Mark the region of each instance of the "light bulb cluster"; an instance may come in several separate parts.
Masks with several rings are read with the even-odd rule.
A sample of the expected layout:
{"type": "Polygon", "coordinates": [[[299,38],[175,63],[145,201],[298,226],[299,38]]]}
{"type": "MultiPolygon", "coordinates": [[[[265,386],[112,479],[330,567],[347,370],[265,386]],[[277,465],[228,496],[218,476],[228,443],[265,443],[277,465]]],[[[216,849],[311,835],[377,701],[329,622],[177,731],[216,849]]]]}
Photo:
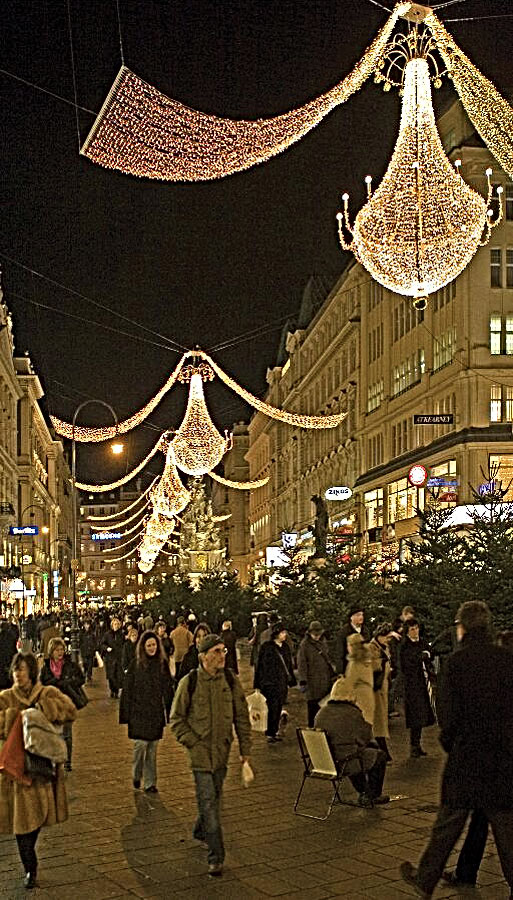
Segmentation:
{"type": "Polygon", "coordinates": [[[117,76],[106,100],[81,150],[92,161],[108,168],[117,169],[127,174],[164,180],[185,181],[206,180],[223,177],[265,161],[283,151],[310,131],[334,108],[345,101],[361,87],[374,70],[399,16],[410,7],[411,3],[399,3],[351,73],[332,89],[304,106],[273,118],[252,121],[227,119],[205,114],[167,97],[123,66],[117,76]]]}
{"type": "Polygon", "coordinates": [[[223,477],[212,471],[209,474],[212,479],[227,487],[242,490],[251,490],[260,488],[269,482],[269,476],[262,479],[246,482],[230,480],[223,477]]]}
{"type": "Polygon", "coordinates": [[[509,176],[513,180],[513,109],[492,84],[469,60],[437,17],[434,12],[430,12],[424,20],[432,34],[462,103],[471,121],[489,149],[509,176]]]}
{"type": "Polygon", "coordinates": [[[349,218],[347,193],[343,195],[343,213],[338,213],[339,237],[343,249],[350,249],[375,280],[391,291],[414,298],[414,305],[422,309],[428,296],[456,278],[471,260],[482,240],[496,222],[487,215],[491,195],[490,175],[487,200],[466,184],[446,157],[436,126],[432,102],[428,60],[416,58],[406,63],[399,134],[392,158],[380,186],[372,194],[371,179],[367,176],[368,200],[358,214],[352,228],[349,218]],[[353,234],[352,243],[345,240],[344,227],[353,234]]]}
{"type": "Polygon", "coordinates": [[[219,463],[229,446],[229,439],[227,434],[223,437],[214,426],[207,409],[204,397],[202,377],[198,370],[190,375],[189,395],[187,407],[184,419],[172,441],[176,464],[183,472],[197,477],[207,473],[219,463]]]}
{"type": "Polygon", "coordinates": [[[71,440],[88,443],[105,441],[115,437],[119,434],[128,432],[142,423],[158,405],[175,383],[183,365],[184,361],[189,354],[184,354],[176,367],[158,393],[140,410],[125,421],[119,422],[116,426],[92,428],[83,426],[74,426],[54,416],[50,416],[53,427],[58,434],[71,440]]]}

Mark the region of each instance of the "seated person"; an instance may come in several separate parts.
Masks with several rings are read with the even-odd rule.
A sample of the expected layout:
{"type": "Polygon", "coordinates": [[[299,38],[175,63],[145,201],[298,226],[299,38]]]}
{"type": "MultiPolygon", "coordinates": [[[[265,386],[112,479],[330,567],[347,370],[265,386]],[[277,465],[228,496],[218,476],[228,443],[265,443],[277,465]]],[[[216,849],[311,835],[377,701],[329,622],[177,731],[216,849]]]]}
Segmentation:
{"type": "Polygon", "coordinates": [[[389,802],[389,797],[382,794],[382,790],[386,768],[386,755],[372,742],[372,726],[365,720],[361,711],[355,702],[354,690],[342,675],[333,685],[328,703],[320,709],[315,718],[315,727],[326,731],[335,759],[339,765],[344,759],[354,753],[359,752],[363,765],[363,769],[358,759],[351,760],[345,768],[354,787],[359,793],[358,804],[363,807],[368,807],[389,802]]]}

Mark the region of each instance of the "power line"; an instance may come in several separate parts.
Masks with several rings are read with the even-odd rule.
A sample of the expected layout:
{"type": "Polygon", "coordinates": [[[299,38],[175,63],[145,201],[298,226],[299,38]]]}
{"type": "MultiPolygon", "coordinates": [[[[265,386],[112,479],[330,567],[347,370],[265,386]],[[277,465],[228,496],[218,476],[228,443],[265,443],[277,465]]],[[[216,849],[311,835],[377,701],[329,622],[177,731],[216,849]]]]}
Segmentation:
{"type": "Polygon", "coordinates": [[[61,96],[30,81],[12,73],[4,69],[0,68],[0,73],[6,76],[18,81],[39,91],[47,94],[60,101],[92,115],[96,116],[97,112],[77,104],[70,100],[61,96]]]}
{"type": "Polygon", "coordinates": [[[0,250],[0,256],[27,272],[38,277],[47,282],[62,289],[79,298],[84,300],[118,318],[146,332],[167,342],[171,345],[168,349],[172,349],[176,352],[186,352],[188,348],[171,339],[166,336],[147,327],[114,310],[106,305],[42,273],[37,271],[13,258],[3,250],[0,250]]]}
{"type": "Polygon", "coordinates": [[[79,154],[80,152],[81,144],[80,123],[77,105],[77,89],[73,41],[73,37],[70,6],[70,0],[67,0],[67,11],[71,61],[72,75],[74,98],[76,126],[77,130],[78,146],[79,154]]]}
{"type": "Polygon", "coordinates": [[[498,14],[496,15],[489,15],[479,16],[465,17],[443,19],[447,23],[464,22],[475,21],[487,19],[494,19],[509,18],[513,17],[513,14],[498,14]]]}
{"type": "Polygon", "coordinates": [[[239,335],[228,339],[213,347],[207,348],[207,352],[217,352],[231,347],[239,343],[244,342],[253,338],[257,338],[264,335],[270,331],[282,326],[287,320],[292,318],[295,314],[291,313],[274,322],[268,323],[242,333],[239,335]]]}

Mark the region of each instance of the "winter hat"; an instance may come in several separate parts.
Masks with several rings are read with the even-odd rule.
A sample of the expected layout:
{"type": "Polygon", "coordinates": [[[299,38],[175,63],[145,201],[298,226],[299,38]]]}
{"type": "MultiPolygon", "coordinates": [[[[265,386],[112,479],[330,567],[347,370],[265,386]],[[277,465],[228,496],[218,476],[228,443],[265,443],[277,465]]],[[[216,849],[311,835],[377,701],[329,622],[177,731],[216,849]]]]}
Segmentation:
{"type": "Polygon", "coordinates": [[[282,631],[286,630],[286,629],[282,621],[277,621],[272,625],[271,630],[271,640],[275,640],[282,631]]]}
{"type": "Polygon", "coordinates": [[[354,688],[347,679],[342,676],[334,682],[330,695],[330,699],[334,701],[338,701],[355,702],[355,695],[354,688]]]}
{"type": "Polygon", "coordinates": [[[364,612],[364,608],[363,608],[362,604],[355,603],[350,607],[349,612],[349,618],[353,615],[360,612],[364,612]]]}
{"type": "Polygon", "coordinates": [[[320,621],[314,619],[310,624],[307,631],[311,634],[320,635],[325,631],[320,621]]]}
{"type": "Polygon", "coordinates": [[[224,641],[219,635],[215,634],[207,634],[201,641],[199,644],[198,651],[201,654],[205,653],[215,647],[219,645],[224,645],[224,641]]]}

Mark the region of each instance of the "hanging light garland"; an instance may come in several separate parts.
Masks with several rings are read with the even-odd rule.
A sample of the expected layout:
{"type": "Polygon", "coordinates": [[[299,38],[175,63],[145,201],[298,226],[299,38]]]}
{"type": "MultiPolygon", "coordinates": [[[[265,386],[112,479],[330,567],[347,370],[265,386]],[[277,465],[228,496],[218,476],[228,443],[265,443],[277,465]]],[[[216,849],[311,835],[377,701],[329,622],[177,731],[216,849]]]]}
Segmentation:
{"type": "MultiPolygon", "coordinates": [[[[338,216],[340,242],[344,250],[352,250],[356,258],[380,284],[393,292],[414,298],[414,307],[424,309],[428,296],[456,278],[472,259],[483,238],[499,220],[492,221],[489,206],[492,190],[490,180],[491,170],[487,170],[488,195],[486,200],[466,184],[447,159],[437,130],[432,102],[428,59],[416,57],[407,61],[404,72],[404,89],[399,135],[389,166],[378,189],[372,194],[370,175],[366,179],[369,194],[367,202],[357,215],[352,228],[349,218],[347,193],[343,195],[344,209],[338,216]],[[344,226],[353,236],[349,243],[344,235],[344,226]]],[[[414,32],[411,47],[413,53],[419,52],[419,43],[414,32]]]]}
{"type": "Polygon", "coordinates": [[[399,16],[409,9],[411,3],[400,3],[351,73],[332,89],[304,106],[273,118],[253,121],[224,119],[197,111],[167,97],[123,65],[81,150],[82,154],[98,164],[137,176],[169,180],[191,181],[221,178],[265,161],[283,151],[310,131],[332,110],[359,90],[372,73],[399,16]]]}
{"type": "MultiPolygon", "coordinates": [[[[118,531],[119,529],[124,527],[134,520],[139,518],[144,515],[148,507],[149,501],[146,501],[143,507],[135,512],[133,515],[121,521],[114,524],[109,525],[109,531],[118,531]]],[[[90,525],[90,530],[93,531],[100,531],[100,532],[105,530],[104,526],[96,525],[90,525]]]]}
{"type": "Polygon", "coordinates": [[[262,479],[246,482],[229,480],[212,471],[209,472],[210,477],[217,482],[227,487],[242,490],[250,490],[257,489],[266,485],[269,481],[269,475],[262,479]]]}
{"type": "MultiPolygon", "coordinates": [[[[130,504],[122,509],[122,513],[129,511],[139,504],[141,500],[147,496],[160,476],[156,476],[146,490],[135,500],[130,504]]],[[[91,515],[87,517],[87,522],[96,521],[108,521],[119,518],[121,512],[117,512],[112,514],[101,516],[93,516],[91,515]]]]}
{"type": "Polygon", "coordinates": [[[78,442],[100,442],[112,439],[118,435],[129,431],[141,424],[153,411],[176,382],[184,361],[189,354],[184,354],[176,367],[163,386],[153,398],[140,410],[128,419],[119,423],[115,426],[93,428],[73,425],[54,416],[50,416],[53,427],[59,435],[78,442]]]}
{"type": "Polygon", "coordinates": [[[124,476],[116,481],[106,484],[90,484],[75,482],[78,489],[87,491],[93,493],[97,493],[114,490],[119,487],[129,482],[138,475],[161,448],[161,443],[163,436],[161,436],[157,442],[140,464],[124,476]]]}
{"type": "Polygon", "coordinates": [[[494,86],[469,60],[439,20],[432,10],[424,20],[433,35],[437,46],[464,107],[471,121],[489,149],[509,176],[513,180],[513,109],[501,95],[494,86]]]}
{"type": "MultiPolygon", "coordinates": [[[[109,559],[109,563],[112,564],[120,562],[134,555],[139,549],[139,545],[137,545],[125,554],[119,557],[109,559]]],[[[120,548],[116,548],[119,550],[120,548]]]]}

